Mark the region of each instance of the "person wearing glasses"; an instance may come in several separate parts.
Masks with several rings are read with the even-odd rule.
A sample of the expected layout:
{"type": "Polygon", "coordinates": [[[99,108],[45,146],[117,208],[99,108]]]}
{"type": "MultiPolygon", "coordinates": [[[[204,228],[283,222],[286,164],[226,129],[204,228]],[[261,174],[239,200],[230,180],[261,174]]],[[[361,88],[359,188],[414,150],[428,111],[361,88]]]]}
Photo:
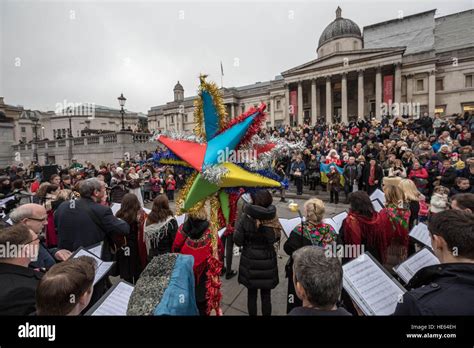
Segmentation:
{"type": "MultiPolygon", "coordinates": [[[[32,203],[20,206],[10,213],[10,218],[14,224],[21,224],[26,226],[34,232],[39,237],[48,221],[48,216],[46,210],[42,205],[32,203]]],[[[54,265],[58,261],[62,261],[66,260],[70,257],[71,253],[70,251],[64,249],[52,248],[48,249],[40,239],[39,244],[39,252],[38,259],[30,264],[30,267],[37,269],[48,269],[54,265]]]]}
{"type": "Polygon", "coordinates": [[[28,315],[35,312],[35,292],[38,284],[43,274],[28,267],[32,259],[36,257],[38,252],[39,240],[38,235],[22,223],[3,229],[0,234],[0,248],[6,252],[0,254],[0,315],[28,315]]]}

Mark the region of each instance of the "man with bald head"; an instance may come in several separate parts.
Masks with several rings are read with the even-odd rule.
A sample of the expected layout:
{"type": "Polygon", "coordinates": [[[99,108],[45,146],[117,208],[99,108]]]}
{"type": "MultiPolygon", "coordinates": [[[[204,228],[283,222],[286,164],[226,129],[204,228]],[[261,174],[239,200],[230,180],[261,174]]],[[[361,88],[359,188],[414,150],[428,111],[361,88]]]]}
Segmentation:
{"type": "MultiPolygon", "coordinates": [[[[26,226],[39,236],[43,230],[45,225],[47,225],[47,214],[46,210],[42,205],[30,203],[18,207],[10,213],[10,218],[14,224],[21,224],[26,226]]],[[[56,248],[47,249],[44,244],[40,241],[38,260],[30,264],[30,267],[42,269],[48,269],[56,263],[56,261],[63,261],[68,259],[72,252],[64,249],[60,250],[56,248]]]]}

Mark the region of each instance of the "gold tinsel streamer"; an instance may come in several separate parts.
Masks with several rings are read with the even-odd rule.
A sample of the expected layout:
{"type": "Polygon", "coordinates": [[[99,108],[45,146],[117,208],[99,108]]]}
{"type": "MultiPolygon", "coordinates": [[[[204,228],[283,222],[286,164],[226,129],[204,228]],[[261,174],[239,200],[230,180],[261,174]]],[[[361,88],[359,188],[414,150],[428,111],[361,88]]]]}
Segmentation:
{"type": "Polygon", "coordinates": [[[167,159],[161,159],[160,162],[160,164],[171,165],[178,165],[180,166],[192,168],[187,162],[179,160],[167,159]]]}
{"type": "Polygon", "coordinates": [[[217,112],[219,125],[219,130],[226,126],[227,120],[227,115],[225,107],[223,101],[222,95],[217,85],[213,82],[208,82],[205,80],[207,76],[201,74],[199,78],[200,78],[200,84],[198,94],[198,98],[195,99],[194,106],[194,119],[196,123],[194,130],[195,135],[204,139],[205,137],[205,129],[203,108],[203,104],[201,96],[203,91],[207,91],[211,95],[217,112]]]}
{"type": "MultiPolygon", "coordinates": [[[[176,213],[177,215],[181,215],[186,212],[184,210],[183,211],[184,203],[184,202],[190,190],[192,185],[198,174],[198,172],[193,172],[186,181],[185,183],[179,192],[178,198],[176,200],[176,213]]],[[[196,212],[200,210],[205,203],[205,199],[196,204],[190,209],[187,212],[193,214],[191,213],[196,212]]]]}
{"type": "Polygon", "coordinates": [[[217,259],[219,258],[218,251],[218,237],[219,223],[218,212],[220,208],[220,203],[218,198],[214,195],[210,200],[210,220],[211,238],[211,242],[213,254],[213,256],[217,259]]]}

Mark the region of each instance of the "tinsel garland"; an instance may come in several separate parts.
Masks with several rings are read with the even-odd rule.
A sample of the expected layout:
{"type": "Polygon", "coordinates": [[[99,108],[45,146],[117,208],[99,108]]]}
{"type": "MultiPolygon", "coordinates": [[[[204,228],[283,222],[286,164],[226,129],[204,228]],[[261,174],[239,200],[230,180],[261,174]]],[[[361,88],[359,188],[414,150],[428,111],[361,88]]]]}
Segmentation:
{"type": "Polygon", "coordinates": [[[177,140],[183,140],[198,143],[203,143],[202,138],[199,137],[194,134],[187,134],[179,131],[173,130],[165,130],[160,133],[160,134],[156,135],[154,139],[157,140],[162,136],[165,136],[172,139],[177,140]]]}
{"type": "Polygon", "coordinates": [[[203,167],[202,174],[203,178],[212,183],[216,185],[220,185],[222,177],[228,173],[229,171],[226,167],[222,166],[208,166],[204,168],[203,167]]]}
{"type": "Polygon", "coordinates": [[[240,190],[239,193],[235,193],[229,194],[229,221],[227,225],[227,227],[224,233],[224,236],[227,236],[233,234],[235,230],[235,226],[237,215],[237,203],[240,197],[242,190],[240,190]]]}
{"type": "Polygon", "coordinates": [[[198,92],[198,98],[195,99],[194,104],[194,118],[196,125],[194,129],[194,133],[199,139],[204,140],[206,135],[205,132],[204,114],[203,109],[202,92],[205,91],[209,92],[213,100],[216,110],[218,117],[219,127],[217,128],[222,129],[226,124],[226,112],[221,93],[218,87],[215,83],[205,81],[207,75],[202,75],[201,73],[200,77],[200,84],[198,92]]]}
{"type": "Polygon", "coordinates": [[[235,118],[219,129],[216,135],[222,133],[236,124],[241,122],[252,115],[258,113],[251,125],[249,127],[246,133],[242,138],[238,145],[237,145],[235,150],[238,150],[241,146],[246,144],[250,142],[253,136],[257,134],[261,130],[262,124],[266,117],[265,111],[266,107],[265,103],[263,103],[256,108],[254,107],[251,108],[246,112],[235,118]]]}
{"type": "Polygon", "coordinates": [[[223,265],[219,258],[218,241],[219,217],[218,212],[220,208],[220,204],[217,196],[213,196],[210,200],[210,222],[211,244],[211,254],[208,259],[208,264],[206,288],[207,310],[208,316],[214,310],[219,317],[222,314],[220,308],[220,303],[222,296],[220,291],[221,285],[220,276],[223,265]]]}

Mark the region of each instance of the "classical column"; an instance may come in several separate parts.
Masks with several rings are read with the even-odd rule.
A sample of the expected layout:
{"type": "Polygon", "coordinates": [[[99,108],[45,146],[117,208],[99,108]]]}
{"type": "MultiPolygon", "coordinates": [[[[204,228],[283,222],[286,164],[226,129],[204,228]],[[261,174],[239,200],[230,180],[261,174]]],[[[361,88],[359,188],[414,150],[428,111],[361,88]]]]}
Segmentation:
{"type": "Polygon", "coordinates": [[[303,125],[303,96],[302,81],[299,81],[298,84],[298,101],[297,120],[297,125],[303,125]]]}
{"type": "Polygon", "coordinates": [[[326,79],[326,121],[327,125],[332,124],[332,95],[331,80],[331,76],[327,76],[326,79]]]}
{"type": "Polygon", "coordinates": [[[167,115],[164,115],[164,125],[165,131],[168,131],[168,119],[167,115]]]}
{"type": "Polygon", "coordinates": [[[406,79],[407,97],[407,103],[412,103],[413,93],[413,74],[410,74],[406,75],[406,79]]]}
{"type": "Polygon", "coordinates": [[[316,83],[316,79],[312,79],[311,86],[311,125],[313,125],[314,126],[317,122],[317,102],[316,83]]]}
{"type": "Polygon", "coordinates": [[[433,116],[435,111],[436,103],[435,97],[436,95],[436,76],[435,71],[434,69],[429,72],[429,81],[428,85],[429,87],[428,94],[429,92],[428,99],[428,112],[430,116],[433,116]]]}
{"type": "Polygon", "coordinates": [[[363,71],[362,69],[358,71],[358,119],[364,119],[365,114],[364,109],[364,69],[363,71]]]}
{"type": "Polygon", "coordinates": [[[234,107],[233,103],[230,104],[231,114],[231,119],[234,119],[235,118],[235,114],[234,107]]]}
{"type": "Polygon", "coordinates": [[[270,124],[272,128],[274,127],[275,123],[275,104],[274,99],[275,98],[271,97],[270,102],[270,124]]]}
{"type": "Polygon", "coordinates": [[[375,97],[376,109],[376,115],[375,113],[376,119],[381,119],[382,95],[382,78],[381,67],[377,67],[376,69],[375,84],[376,88],[375,89],[376,99],[375,97]]]}
{"type": "Polygon", "coordinates": [[[343,72],[345,73],[342,73],[341,88],[341,121],[346,124],[348,123],[348,108],[347,101],[348,103],[347,92],[347,73],[343,72]]]}
{"type": "Polygon", "coordinates": [[[286,105],[284,113],[285,122],[288,124],[290,123],[289,110],[290,106],[289,95],[289,84],[285,84],[285,105],[286,105]]]}
{"type": "Polygon", "coordinates": [[[402,83],[401,76],[401,64],[400,62],[395,64],[395,68],[394,85],[394,102],[398,104],[401,102],[401,87],[402,83]]]}

